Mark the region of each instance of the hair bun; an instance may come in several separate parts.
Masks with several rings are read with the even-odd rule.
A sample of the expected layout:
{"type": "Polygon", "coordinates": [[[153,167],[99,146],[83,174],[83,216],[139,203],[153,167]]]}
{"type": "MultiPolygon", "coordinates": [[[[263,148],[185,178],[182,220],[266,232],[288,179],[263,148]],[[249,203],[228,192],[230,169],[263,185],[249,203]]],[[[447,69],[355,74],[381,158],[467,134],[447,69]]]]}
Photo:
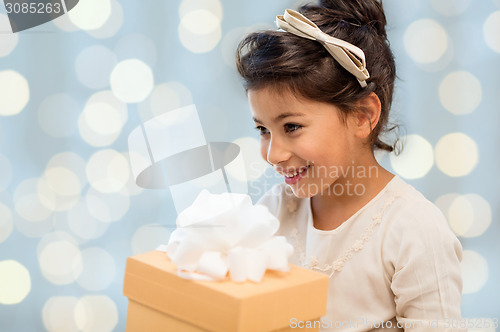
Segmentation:
{"type": "Polygon", "coordinates": [[[350,23],[361,25],[368,25],[374,28],[378,34],[387,37],[385,28],[386,24],[386,19],[381,2],[376,0],[320,0],[319,5],[324,8],[329,10],[335,16],[350,23]]]}

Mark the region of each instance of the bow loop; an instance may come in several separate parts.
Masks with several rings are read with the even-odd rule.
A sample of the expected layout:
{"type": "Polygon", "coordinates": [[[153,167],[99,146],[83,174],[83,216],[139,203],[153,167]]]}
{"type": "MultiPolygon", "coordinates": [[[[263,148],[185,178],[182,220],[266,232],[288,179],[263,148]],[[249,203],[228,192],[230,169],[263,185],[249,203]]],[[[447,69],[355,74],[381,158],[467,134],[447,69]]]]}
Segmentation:
{"type": "Polygon", "coordinates": [[[280,15],[276,17],[276,23],[278,27],[285,31],[301,37],[320,42],[338,63],[349,72],[356,77],[362,87],[367,86],[366,81],[370,76],[366,68],[365,55],[363,51],[358,47],[343,40],[336,38],[325,33],[315,24],[310,20],[301,14],[291,9],[286,9],[284,15],[280,15]]]}
{"type": "Polygon", "coordinates": [[[179,214],[177,221],[178,227],[171,235],[168,245],[164,248],[171,260],[177,265],[179,276],[190,279],[213,280],[224,280],[228,271],[232,280],[240,282],[247,280],[259,282],[267,269],[288,271],[288,257],[293,253],[293,248],[286,241],[284,237],[274,235],[279,227],[279,221],[265,206],[252,204],[250,196],[236,193],[212,194],[204,189],[192,205],[179,214]]]}
{"type": "Polygon", "coordinates": [[[301,37],[306,38],[312,40],[316,40],[315,37],[310,35],[306,33],[301,32],[300,30],[290,24],[285,20],[284,15],[278,15],[277,18],[276,22],[279,28],[280,28],[285,31],[301,37]]]}

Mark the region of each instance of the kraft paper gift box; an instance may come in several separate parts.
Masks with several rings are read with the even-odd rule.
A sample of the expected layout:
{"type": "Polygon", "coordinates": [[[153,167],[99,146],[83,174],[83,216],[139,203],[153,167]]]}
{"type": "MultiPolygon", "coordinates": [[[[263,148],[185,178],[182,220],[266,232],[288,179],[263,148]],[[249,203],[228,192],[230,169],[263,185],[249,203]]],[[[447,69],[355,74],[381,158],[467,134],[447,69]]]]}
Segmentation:
{"type": "MultiPolygon", "coordinates": [[[[218,282],[187,280],[177,276],[177,268],[163,251],[153,251],[133,256],[127,259],[124,283],[124,294],[129,300],[126,332],[180,331],[219,331],[223,332],[240,331],[256,332],[261,331],[292,331],[298,329],[291,327],[292,320],[297,321],[319,320],[326,310],[328,277],[320,273],[292,265],[289,272],[267,271],[261,283],[250,282],[238,283],[228,280],[218,282]]],[[[308,329],[313,331],[318,329],[308,329]]]]}

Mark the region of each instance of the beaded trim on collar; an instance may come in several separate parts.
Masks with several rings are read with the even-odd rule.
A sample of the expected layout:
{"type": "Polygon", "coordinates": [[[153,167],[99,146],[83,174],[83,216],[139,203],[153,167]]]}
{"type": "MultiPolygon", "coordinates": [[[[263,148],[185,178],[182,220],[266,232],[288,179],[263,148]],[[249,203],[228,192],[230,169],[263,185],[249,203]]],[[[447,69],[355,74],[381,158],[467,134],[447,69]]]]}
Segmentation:
{"type": "Polygon", "coordinates": [[[327,273],[329,273],[330,278],[337,272],[341,272],[346,264],[353,256],[355,254],[363,249],[365,244],[372,236],[375,229],[382,221],[382,219],[390,205],[401,195],[394,193],[389,197],[387,198],[383,206],[376,215],[372,216],[372,221],[365,229],[358,239],[337,258],[330,264],[326,264],[320,265],[317,256],[310,256],[308,262],[307,262],[305,250],[305,238],[301,241],[298,237],[298,231],[296,225],[291,231],[290,237],[297,254],[298,254],[301,265],[307,268],[327,273]]]}

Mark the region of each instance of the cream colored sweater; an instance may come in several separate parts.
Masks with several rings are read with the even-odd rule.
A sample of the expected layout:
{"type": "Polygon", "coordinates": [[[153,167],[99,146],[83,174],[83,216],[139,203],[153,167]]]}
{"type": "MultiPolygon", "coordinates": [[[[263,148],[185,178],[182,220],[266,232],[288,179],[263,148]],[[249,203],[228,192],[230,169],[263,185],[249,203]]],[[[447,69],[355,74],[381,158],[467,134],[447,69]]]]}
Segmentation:
{"type": "MultiPolygon", "coordinates": [[[[324,231],[313,228],[310,199],[301,199],[294,196],[287,184],[276,185],[260,199],[259,203],[265,205],[281,222],[279,235],[284,235],[296,249],[290,262],[330,275],[327,312],[317,324],[321,331],[339,330],[344,331],[394,330],[407,331],[467,331],[459,328],[461,318],[460,311],[462,283],[460,265],[462,250],[460,242],[452,232],[440,210],[415,189],[396,175],[377,196],[335,230],[324,231]]],[[[291,327],[299,327],[306,323],[291,317],[291,327]]]]}

